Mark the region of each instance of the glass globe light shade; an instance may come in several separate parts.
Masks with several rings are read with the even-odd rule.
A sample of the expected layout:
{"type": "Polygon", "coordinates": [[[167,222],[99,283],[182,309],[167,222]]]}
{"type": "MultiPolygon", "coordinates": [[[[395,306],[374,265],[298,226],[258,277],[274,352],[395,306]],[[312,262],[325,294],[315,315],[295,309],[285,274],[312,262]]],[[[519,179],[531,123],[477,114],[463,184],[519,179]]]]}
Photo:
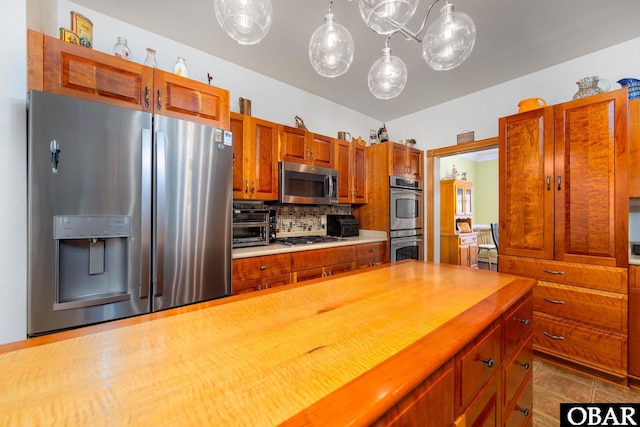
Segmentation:
{"type": "Polygon", "coordinates": [[[217,20],[224,31],[228,36],[240,44],[245,45],[252,45],[261,41],[268,34],[272,20],[272,4],[271,0],[215,0],[214,7],[217,20]]]}
{"type": "Polygon", "coordinates": [[[362,0],[358,2],[361,15],[366,24],[375,32],[379,34],[389,34],[394,32],[399,28],[407,24],[414,14],[419,3],[419,0],[362,0]]]}
{"type": "Polygon", "coordinates": [[[324,77],[336,77],[345,73],[349,68],[354,56],[354,43],[351,35],[347,29],[334,21],[334,15],[330,13],[325,16],[325,23],[318,28],[313,34],[309,43],[309,55],[310,61],[313,67],[318,74],[324,77]]]}
{"type": "Polygon", "coordinates": [[[407,81],[407,68],[403,61],[399,58],[391,55],[391,48],[383,48],[382,55],[372,66],[369,71],[368,78],[368,85],[371,92],[376,98],[383,99],[390,99],[399,95],[403,90],[407,81]]]}
{"type": "Polygon", "coordinates": [[[449,70],[456,67],[466,60],[473,49],[476,37],[476,30],[475,25],[469,16],[460,12],[453,12],[453,4],[446,4],[441,10],[441,14],[428,28],[423,39],[423,57],[429,66],[436,70],[449,70]]]}

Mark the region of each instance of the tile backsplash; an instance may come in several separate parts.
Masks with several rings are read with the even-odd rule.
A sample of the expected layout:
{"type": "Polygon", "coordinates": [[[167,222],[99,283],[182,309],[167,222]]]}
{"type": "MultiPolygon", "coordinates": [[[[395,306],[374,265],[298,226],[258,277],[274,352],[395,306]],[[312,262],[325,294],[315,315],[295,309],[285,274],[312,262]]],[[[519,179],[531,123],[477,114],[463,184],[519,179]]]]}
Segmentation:
{"type": "Polygon", "coordinates": [[[351,205],[328,206],[304,205],[278,205],[269,207],[276,210],[277,230],[276,228],[277,237],[291,237],[301,235],[326,235],[326,214],[351,214],[351,205]]]}

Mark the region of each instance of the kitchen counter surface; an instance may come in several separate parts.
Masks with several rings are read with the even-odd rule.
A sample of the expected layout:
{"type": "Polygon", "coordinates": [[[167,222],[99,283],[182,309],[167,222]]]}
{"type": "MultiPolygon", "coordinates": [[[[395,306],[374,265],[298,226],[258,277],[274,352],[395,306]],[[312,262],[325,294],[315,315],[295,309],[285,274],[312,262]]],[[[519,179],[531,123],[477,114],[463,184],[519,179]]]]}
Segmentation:
{"type": "Polygon", "coordinates": [[[327,248],[343,246],[378,242],[387,240],[387,233],[383,231],[360,230],[360,235],[356,237],[343,238],[337,241],[304,245],[291,246],[275,243],[267,245],[241,248],[237,248],[233,249],[233,259],[246,258],[250,257],[270,255],[327,248]]]}
{"type": "Polygon", "coordinates": [[[137,425],[236,425],[251,426],[292,425],[369,425],[503,313],[509,306],[532,290],[535,281],[509,275],[417,261],[404,261],[338,277],[228,298],[55,334],[0,346],[0,425],[137,425]]]}

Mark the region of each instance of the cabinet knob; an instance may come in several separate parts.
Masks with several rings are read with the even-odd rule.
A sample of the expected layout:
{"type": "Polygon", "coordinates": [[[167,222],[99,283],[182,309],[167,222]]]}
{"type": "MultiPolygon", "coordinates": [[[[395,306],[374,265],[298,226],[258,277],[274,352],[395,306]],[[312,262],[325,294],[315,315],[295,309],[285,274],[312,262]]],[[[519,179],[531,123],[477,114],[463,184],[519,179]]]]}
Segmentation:
{"type": "Polygon", "coordinates": [[[157,109],[160,110],[162,109],[162,91],[163,90],[159,89],[157,91],[157,109]]]}
{"type": "Polygon", "coordinates": [[[526,370],[528,370],[530,368],[530,364],[525,362],[526,363],[520,363],[518,364],[526,370]]]}
{"type": "Polygon", "coordinates": [[[515,320],[520,322],[524,324],[525,325],[529,325],[530,321],[529,319],[524,319],[516,318],[515,320]]]}
{"type": "Polygon", "coordinates": [[[480,360],[487,365],[487,367],[491,368],[495,365],[495,361],[493,358],[487,359],[485,359],[481,358],[480,360]]]}
{"type": "Polygon", "coordinates": [[[252,180],[252,184],[251,191],[253,193],[255,193],[255,188],[256,190],[255,184],[255,180],[252,180]]]}
{"type": "Polygon", "coordinates": [[[248,180],[245,180],[245,193],[248,193],[249,189],[248,184],[248,180]]]}
{"type": "Polygon", "coordinates": [[[268,289],[269,288],[269,284],[267,283],[265,283],[264,286],[265,289],[268,289]]]}
{"type": "Polygon", "coordinates": [[[258,291],[262,289],[261,286],[262,285],[257,285],[257,289],[258,291]]]}
{"type": "Polygon", "coordinates": [[[524,414],[525,417],[529,415],[530,412],[529,409],[525,408],[522,408],[516,405],[516,409],[524,414]]]}
{"type": "Polygon", "coordinates": [[[261,265],[260,267],[260,271],[261,270],[263,271],[267,269],[267,266],[265,265],[261,265]]]}

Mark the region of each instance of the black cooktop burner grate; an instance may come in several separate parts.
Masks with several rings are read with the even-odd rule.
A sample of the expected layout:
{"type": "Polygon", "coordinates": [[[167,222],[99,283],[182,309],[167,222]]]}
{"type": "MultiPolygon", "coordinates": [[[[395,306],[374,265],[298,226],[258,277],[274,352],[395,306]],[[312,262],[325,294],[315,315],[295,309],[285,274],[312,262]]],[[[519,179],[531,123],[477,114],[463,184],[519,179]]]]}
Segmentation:
{"type": "Polygon", "coordinates": [[[284,245],[291,246],[310,244],[316,243],[331,242],[340,240],[340,238],[331,236],[301,236],[297,237],[293,237],[281,238],[276,239],[275,243],[279,243],[284,245]]]}

